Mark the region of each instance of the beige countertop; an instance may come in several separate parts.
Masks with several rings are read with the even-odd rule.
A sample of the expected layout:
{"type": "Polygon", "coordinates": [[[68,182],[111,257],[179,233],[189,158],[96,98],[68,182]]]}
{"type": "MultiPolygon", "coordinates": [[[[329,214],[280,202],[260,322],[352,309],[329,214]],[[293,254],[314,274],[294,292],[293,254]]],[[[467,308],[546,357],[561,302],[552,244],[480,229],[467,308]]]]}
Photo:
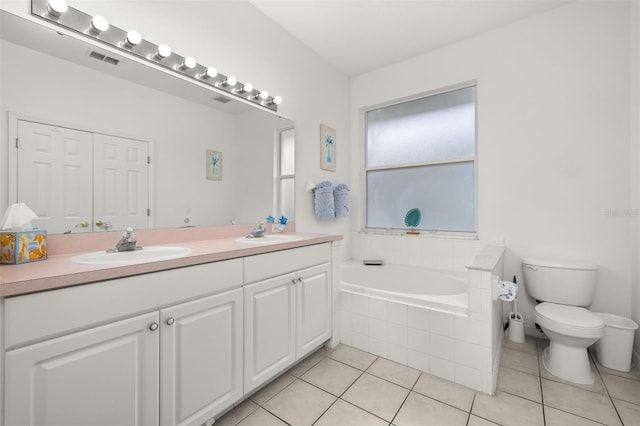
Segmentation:
{"type": "MultiPolygon", "coordinates": [[[[191,253],[181,258],[120,266],[90,265],[71,263],[70,258],[86,252],[102,250],[105,246],[95,246],[106,241],[104,235],[83,237],[84,244],[77,244],[77,241],[66,241],[65,247],[70,244],[79,250],[55,248],[51,245],[59,245],[61,240],[71,236],[50,236],[48,260],[25,264],[0,266],[0,297],[7,297],[124,277],[254,255],[287,249],[335,241],[342,239],[341,235],[295,233],[301,239],[294,241],[265,244],[255,244],[238,241],[238,238],[246,234],[245,230],[236,228],[231,231],[218,230],[199,234],[211,239],[196,240],[197,236],[193,231],[178,230],[144,231],[151,245],[177,245],[189,248],[191,253]],[[177,236],[176,232],[180,232],[184,240],[177,236]]],[[[144,234],[137,238],[141,245],[145,245],[144,234]]],[[[110,233],[108,241],[113,240],[114,234],[110,233]]]]}

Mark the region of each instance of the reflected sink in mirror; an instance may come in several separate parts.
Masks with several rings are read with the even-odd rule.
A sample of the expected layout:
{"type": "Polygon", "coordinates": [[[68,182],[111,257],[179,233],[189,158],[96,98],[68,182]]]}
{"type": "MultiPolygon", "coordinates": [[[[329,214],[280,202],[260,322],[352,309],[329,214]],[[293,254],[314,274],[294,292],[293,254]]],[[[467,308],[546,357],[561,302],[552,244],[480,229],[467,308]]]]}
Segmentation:
{"type": "Polygon", "coordinates": [[[117,252],[111,253],[104,251],[88,253],[76,256],[70,259],[70,263],[92,265],[119,266],[161,261],[181,258],[189,254],[191,251],[188,247],[176,246],[149,246],[142,249],[143,250],[117,252]]]}
{"type": "Polygon", "coordinates": [[[298,241],[302,239],[302,237],[297,235],[279,235],[269,234],[262,237],[256,238],[252,238],[242,237],[235,240],[243,243],[258,244],[269,244],[284,243],[298,241]]]}

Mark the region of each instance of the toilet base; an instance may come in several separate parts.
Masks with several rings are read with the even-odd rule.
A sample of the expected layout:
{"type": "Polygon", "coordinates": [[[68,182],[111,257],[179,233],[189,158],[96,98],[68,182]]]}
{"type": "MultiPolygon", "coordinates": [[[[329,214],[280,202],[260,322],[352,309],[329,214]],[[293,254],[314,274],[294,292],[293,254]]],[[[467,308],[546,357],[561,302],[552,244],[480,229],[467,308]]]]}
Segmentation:
{"type": "Polygon", "coordinates": [[[586,347],[574,347],[561,344],[552,340],[549,347],[544,350],[543,357],[543,364],[546,370],[555,376],[567,381],[579,384],[593,384],[595,380],[592,372],[586,347]]]}

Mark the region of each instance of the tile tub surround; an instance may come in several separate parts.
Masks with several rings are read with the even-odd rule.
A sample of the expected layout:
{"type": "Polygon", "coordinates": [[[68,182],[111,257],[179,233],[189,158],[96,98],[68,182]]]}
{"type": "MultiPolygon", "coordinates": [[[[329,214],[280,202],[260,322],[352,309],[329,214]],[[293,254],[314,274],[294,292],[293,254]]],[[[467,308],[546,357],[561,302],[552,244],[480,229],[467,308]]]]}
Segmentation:
{"type": "Polygon", "coordinates": [[[187,246],[191,251],[187,256],[176,259],[123,266],[89,265],[72,264],[68,260],[76,254],[103,250],[114,245],[120,237],[120,232],[67,235],[52,235],[49,243],[52,250],[48,260],[29,264],[0,266],[0,297],[5,297],[117,278],[206,263],[333,241],[342,239],[341,235],[296,233],[301,239],[296,241],[270,244],[249,244],[236,241],[238,237],[245,236],[253,226],[236,225],[223,227],[185,228],[137,231],[136,235],[141,246],[148,246],[165,244],[187,246]]]}
{"type": "Polygon", "coordinates": [[[435,310],[348,292],[341,290],[341,342],[367,352],[489,394],[495,393],[502,335],[502,304],[498,301],[493,301],[491,286],[499,280],[502,274],[504,247],[487,247],[479,252],[473,261],[467,266],[469,295],[468,314],[464,314],[435,310]]]}
{"type": "Polygon", "coordinates": [[[504,339],[504,350],[513,352],[514,356],[503,358],[500,368],[498,390],[494,397],[420,371],[341,344],[334,350],[322,348],[217,420],[215,425],[261,425],[329,426],[346,425],[396,426],[415,425],[482,425],[583,426],[608,424],[630,426],[640,424],[640,371],[634,363],[631,373],[622,373],[604,368],[592,356],[592,367],[599,380],[608,386],[573,386],[553,377],[545,378],[537,358],[549,341],[527,337],[525,343],[519,344],[504,339]],[[517,362],[519,355],[533,361],[536,370],[531,370],[529,364],[517,362]],[[621,383],[611,387],[607,383],[621,383]]]}

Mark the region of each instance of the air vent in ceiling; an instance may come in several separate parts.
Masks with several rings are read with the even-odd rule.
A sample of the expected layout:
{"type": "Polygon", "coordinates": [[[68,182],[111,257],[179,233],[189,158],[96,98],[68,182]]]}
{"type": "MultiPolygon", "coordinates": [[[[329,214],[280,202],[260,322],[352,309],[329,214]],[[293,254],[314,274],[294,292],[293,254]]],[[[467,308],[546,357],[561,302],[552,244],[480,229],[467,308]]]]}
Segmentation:
{"type": "Polygon", "coordinates": [[[215,98],[213,98],[214,100],[224,104],[231,102],[231,99],[223,96],[219,96],[215,98]]]}
{"type": "Polygon", "coordinates": [[[100,61],[108,63],[114,65],[118,65],[119,61],[119,60],[112,57],[107,56],[103,54],[99,53],[95,51],[90,51],[89,56],[100,61]]]}

